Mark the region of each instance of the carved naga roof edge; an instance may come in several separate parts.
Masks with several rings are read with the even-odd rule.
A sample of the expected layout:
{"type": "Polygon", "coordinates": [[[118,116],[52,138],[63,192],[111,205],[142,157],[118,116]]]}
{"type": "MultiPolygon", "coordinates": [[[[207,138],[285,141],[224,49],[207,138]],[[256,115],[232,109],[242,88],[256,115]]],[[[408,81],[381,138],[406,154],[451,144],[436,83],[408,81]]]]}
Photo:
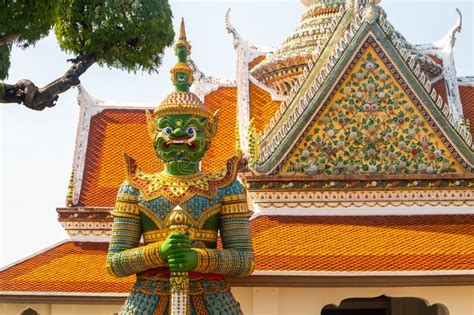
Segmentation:
{"type": "Polygon", "coordinates": [[[358,40],[360,43],[364,35],[370,31],[377,34],[377,38],[385,46],[389,45],[392,51],[391,56],[398,60],[400,64],[406,68],[407,74],[413,79],[412,84],[419,88],[418,92],[423,94],[423,101],[430,109],[431,115],[437,116],[436,120],[439,126],[446,126],[440,129],[447,131],[455,140],[457,150],[461,155],[460,159],[465,166],[472,169],[474,161],[472,137],[466,125],[462,122],[456,122],[449,108],[431,85],[429,78],[422,71],[415,55],[406,46],[393,31],[393,26],[388,22],[383,14],[379,14],[371,22],[366,10],[354,15],[350,10],[345,14],[333,36],[326,45],[325,50],[331,52],[321,56],[301,78],[299,87],[292,91],[288,102],[283,102],[281,107],[269,124],[262,135],[257,136],[261,154],[258,162],[252,167],[255,172],[261,174],[273,174],[281,164],[282,160],[291,148],[287,143],[291,133],[295,137],[295,130],[301,130],[305,128],[293,128],[297,123],[301,124],[300,118],[308,105],[318,98],[324,97],[322,91],[328,90],[328,77],[335,77],[335,66],[341,67],[340,59],[345,55],[347,59],[355,50],[355,45],[348,45],[358,40]]]}
{"type": "Polygon", "coordinates": [[[250,81],[249,65],[251,61],[258,57],[273,51],[273,49],[256,46],[245,40],[237,31],[231,23],[230,18],[230,8],[226,13],[225,20],[227,32],[233,36],[233,43],[237,56],[237,110],[238,108],[237,115],[240,145],[242,151],[246,156],[249,152],[248,133],[250,122],[249,79],[250,81]]]}
{"type": "Polygon", "coordinates": [[[424,53],[433,55],[442,60],[443,64],[443,76],[445,80],[445,87],[448,93],[447,94],[449,109],[450,113],[453,115],[453,119],[458,123],[463,119],[463,107],[462,107],[458,81],[453,52],[456,40],[456,34],[461,32],[462,26],[462,15],[460,10],[456,9],[457,18],[454,24],[441,39],[433,43],[428,44],[416,45],[415,46],[418,50],[424,52],[424,53]]]}
{"type": "Polygon", "coordinates": [[[276,49],[275,48],[256,45],[248,41],[242,37],[232,24],[230,19],[230,15],[231,9],[229,8],[226,13],[225,17],[225,21],[226,27],[227,32],[233,36],[233,44],[235,49],[240,47],[248,51],[252,51],[260,55],[272,52],[276,49]]]}

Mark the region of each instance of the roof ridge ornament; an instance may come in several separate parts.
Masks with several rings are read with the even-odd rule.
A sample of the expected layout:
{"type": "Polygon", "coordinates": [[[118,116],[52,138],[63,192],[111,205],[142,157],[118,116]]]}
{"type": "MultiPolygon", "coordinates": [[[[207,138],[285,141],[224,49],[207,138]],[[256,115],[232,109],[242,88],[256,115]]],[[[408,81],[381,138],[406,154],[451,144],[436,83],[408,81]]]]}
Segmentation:
{"type": "Polygon", "coordinates": [[[231,23],[230,18],[230,13],[231,9],[229,8],[226,13],[225,17],[226,29],[228,33],[232,35],[233,41],[233,45],[237,55],[237,84],[239,87],[237,94],[237,100],[239,128],[240,133],[241,149],[244,154],[248,153],[247,133],[250,120],[250,107],[249,96],[250,92],[248,83],[250,75],[249,70],[249,63],[256,58],[274,51],[274,49],[256,45],[244,39],[238,32],[231,23]]]}
{"type": "Polygon", "coordinates": [[[433,43],[434,46],[441,47],[445,48],[448,44],[450,48],[454,48],[456,40],[456,33],[460,33],[462,29],[462,15],[461,11],[457,8],[455,10],[457,15],[457,19],[455,23],[447,33],[439,40],[433,43]]]}
{"type": "Polygon", "coordinates": [[[273,47],[263,46],[252,43],[243,38],[231,23],[230,16],[231,8],[228,8],[225,15],[225,23],[227,32],[233,36],[233,42],[234,48],[242,47],[246,50],[250,51],[253,55],[257,54],[259,55],[271,53],[276,49],[273,47]]]}
{"type": "Polygon", "coordinates": [[[359,9],[363,9],[363,14],[364,18],[369,24],[373,24],[378,18],[382,13],[382,9],[378,4],[382,1],[380,0],[362,0],[364,1],[359,1],[359,6],[361,3],[364,7],[359,9]]]}
{"type": "MultiPolygon", "coordinates": [[[[456,40],[456,34],[461,32],[462,28],[462,15],[459,9],[456,8],[457,19],[453,26],[449,29],[443,37],[435,42],[421,45],[417,45],[417,48],[424,52],[426,54],[431,54],[436,56],[443,61],[443,73],[445,81],[445,87],[447,91],[447,110],[449,111],[452,122],[453,120],[453,125],[463,125],[463,109],[459,92],[459,85],[458,83],[454,57],[454,48],[456,40]]],[[[471,138],[469,134],[470,133],[462,132],[467,134],[468,138],[471,138]]],[[[468,140],[469,143],[472,140],[468,140]]]]}

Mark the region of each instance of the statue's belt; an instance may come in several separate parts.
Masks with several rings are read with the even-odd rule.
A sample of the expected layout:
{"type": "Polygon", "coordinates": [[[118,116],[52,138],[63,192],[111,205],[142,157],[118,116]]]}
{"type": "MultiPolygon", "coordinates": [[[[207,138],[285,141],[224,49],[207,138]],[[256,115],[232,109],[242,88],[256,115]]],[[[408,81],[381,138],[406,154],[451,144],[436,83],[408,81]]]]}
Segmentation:
{"type": "MultiPolygon", "coordinates": [[[[168,268],[156,268],[137,274],[137,280],[132,290],[132,291],[137,292],[144,293],[150,296],[170,296],[170,272],[168,268]]],[[[200,295],[210,295],[219,292],[221,293],[228,292],[230,288],[223,275],[213,274],[209,274],[194,272],[189,272],[189,296],[200,295]]]]}
{"type": "MultiPolygon", "coordinates": [[[[152,278],[159,277],[157,278],[163,277],[167,278],[169,277],[171,273],[168,267],[160,267],[160,268],[156,268],[147,270],[139,274],[139,277],[150,280],[152,280],[152,278]]],[[[221,280],[225,279],[224,275],[208,273],[203,273],[191,271],[188,274],[190,278],[195,279],[203,278],[211,280],[221,280]]]]}
{"type": "MultiPolygon", "coordinates": [[[[195,229],[191,227],[187,230],[189,235],[190,240],[193,240],[209,242],[217,242],[217,231],[212,230],[200,229],[195,229]]],[[[149,231],[143,233],[143,239],[145,244],[161,241],[165,240],[171,232],[168,230],[160,230],[158,231],[149,231]]]]}

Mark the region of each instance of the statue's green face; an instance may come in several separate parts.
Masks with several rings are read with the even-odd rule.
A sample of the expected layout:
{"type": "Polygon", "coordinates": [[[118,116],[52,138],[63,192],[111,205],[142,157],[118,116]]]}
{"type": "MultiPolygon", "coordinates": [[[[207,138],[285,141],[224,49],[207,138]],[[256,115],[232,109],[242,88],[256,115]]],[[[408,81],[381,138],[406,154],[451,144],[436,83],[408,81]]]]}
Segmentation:
{"type": "Polygon", "coordinates": [[[207,118],[191,115],[170,115],[156,119],[156,136],[154,146],[158,156],[164,163],[178,161],[196,163],[202,159],[208,147],[207,138],[209,134],[206,128],[208,122],[207,118]]]}
{"type": "Polygon", "coordinates": [[[176,78],[176,82],[175,86],[177,91],[188,91],[189,89],[188,74],[183,72],[178,72],[175,74],[176,78]]]}
{"type": "Polygon", "coordinates": [[[177,72],[176,75],[176,81],[175,88],[176,86],[176,91],[186,92],[189,91],[189,85],[188,78],[188,74],[184,72],[177,72]]]}

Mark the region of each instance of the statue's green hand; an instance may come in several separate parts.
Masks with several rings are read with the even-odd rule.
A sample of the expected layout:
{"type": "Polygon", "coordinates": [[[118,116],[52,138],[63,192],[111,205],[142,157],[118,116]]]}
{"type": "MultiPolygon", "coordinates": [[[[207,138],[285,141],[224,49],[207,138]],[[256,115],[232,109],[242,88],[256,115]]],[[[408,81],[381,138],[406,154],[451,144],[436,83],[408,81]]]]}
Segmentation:
{"type": "Polygon", "coordinates": [[[168,256],[168,263],[169,267],[172,272],[187,272],[193,270],[197,267],[198,262],[198,258],[196,253],[191,250],[186,251],[168,256]]]}
{"type": "Polygon", "coordinates": [[[164,260],[168,261],[168,257],[171,255],[183,252],[184,251],[191,251],[191,243],[189,239],[189,236],[185,234],[171,233],[161,245],[160,248],[160,257],[164,260]]]}

